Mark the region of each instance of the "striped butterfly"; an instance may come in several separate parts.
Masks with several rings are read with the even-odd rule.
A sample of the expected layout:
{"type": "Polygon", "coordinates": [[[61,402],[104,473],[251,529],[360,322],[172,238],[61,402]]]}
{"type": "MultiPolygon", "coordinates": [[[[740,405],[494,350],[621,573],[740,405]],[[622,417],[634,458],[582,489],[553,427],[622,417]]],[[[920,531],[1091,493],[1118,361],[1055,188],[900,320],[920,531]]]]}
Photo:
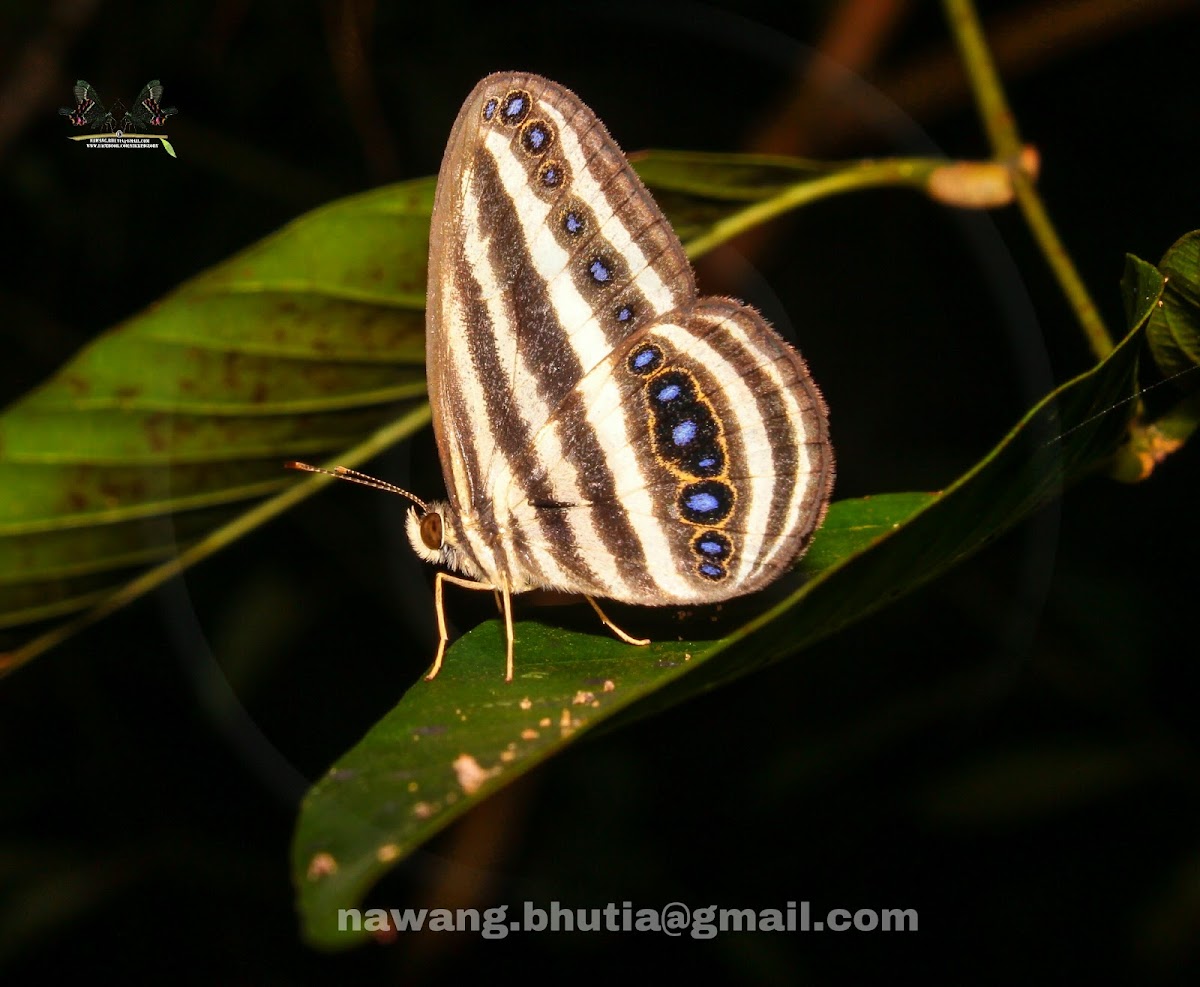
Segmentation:
{"type": "Polygon", "coordinates": [[[427,300],[427,373],[434,429],[449,500],[427,504],[398,487],[341,467],[334,474],[411,498],[406,530],[419,557],[444,567],[434,578],[440,643],[427,679],[439,673],[448,637],[443,608],[443,584],[495,591],[507,626],[506,680],[513,678],[512,594],[541,587],[585,596],[607,627],[628,643],[643,644],[608,620],[595,598],[645,605],[697,604],[721,601],[759,589],[787,571],[805,550],[826,509],[835,473],[824,402],[801,357],[752,308],[731,299],[698,296],[692,271],[679,239],[603,125],[572,92],[535,74],[499,73],[481,80],[458,113],[441,166],[432,217],[427,300]]]}

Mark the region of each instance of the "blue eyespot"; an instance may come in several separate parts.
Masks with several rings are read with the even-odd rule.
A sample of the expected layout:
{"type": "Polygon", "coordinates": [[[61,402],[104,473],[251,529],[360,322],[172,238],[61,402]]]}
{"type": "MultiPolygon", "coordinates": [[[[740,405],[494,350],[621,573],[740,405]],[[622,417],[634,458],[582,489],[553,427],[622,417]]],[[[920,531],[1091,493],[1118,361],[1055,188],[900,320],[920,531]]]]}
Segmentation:
{"type": "Polygon", "coordinates": [[[556,187],[561,183],[562,175],[560,168],[556,162],[547,162],[541,170],[540,177],[543,185],[550,188],[556,187]]]}
{"type": "Polygon", "coordinates": [[[530,99],[526,92],[515,90],[507,94],[501,106],[501,112],[504,122],[510,124],[517,124],[524,120],[529,111],[530,99]]]}
{"type": "MultiPolygon", "coordinates": [[[[688,447],[691,456],[684,455],[679,463],[685,472],[698,476],[713,477],[723,472],[723,457],[720,453],[713,450],[710,443],[697,442],[688,447]]],[[[701,440],[705,437],[704,427],[702,424],[698,430],[701,440]]]]}
{"type": "Polygon", "coordinates": [[[521,132],[521,144],[527,152],[533,155],[539,155],[545,152],[553,142],[553,133],[542,120],[533,120],[525,124],[521,132]]]}
{"type": "MultiPolygon", "coordinates": [[[[734,492],[731,486],[719,480],[706,480],[684,486],[680,494],[679,507],[684,519],[693,523],[706,525],[719,523],[730,515],[734,506],[734,492]]],[[[713,533],[708,533],[705,540],[720,541],[724,537],[713,533]]]]}
{"type": "Polygon", "coordinates": [[[570,211],[565,214],[563,221],[563,225],[566,232],[572,235],[576,235],[584,229],[585,223],[582,217],[574,211],[570,211]]]}
{"type": "Polygon", "coordinates": [[[663,363],[663,354],[661,349],[653,344],[643,344],[634,350],[631,354],[628,361],[628,368],[632,373],[644,376],[652,373],[663,363]]]}
{"type": "Polygon", "coordinates": [[[675,445],[680,446],[686,445],[695,439],[698,430],[695,420],[686,420],[673,427],[672,434],[672,439],[675,445]]]}
{"type": "Polygon", "coordinates": [[[658,401],[665,402],[675,399],[680,395],[681,389],[678,384],[670,383],[659,389],[655,396],[658,401]]]}
{"type": "Polygon", "coordinates": [[[626,305],[621,307],[616,314],[617,321],[622,322],[628,321],[633,317],[633,312],[630,306],[626,305]]]}
{"type": "Polygon", "coordinates": [[[704,576],[711,579],[719,579],[725,576],[725,570],[720,566],[710,562],[702,562],[698,567],[698,571],[704,576]]]}
{"type": "Polygon", "coordinates": [[[589,270],[594,280],[598,283],[605,283],[611,280],[612,275],[610,269],[601,258],[594,258],[589,265],[589,270]]]}
{"type": "Polygon", "coordinates": [[[711,559],[720,559],[728,557],[732,549],[730,542],[722,533],[714,531],[702,532],[693,543],[693,547],[701,554],[711,559]]]}
{"type": "Polygon", "coordinates": [[[490,98],[486,103],[483,110],[483,119],[490,122],[493,118],[499,102],[494,98],[490,98]]]}

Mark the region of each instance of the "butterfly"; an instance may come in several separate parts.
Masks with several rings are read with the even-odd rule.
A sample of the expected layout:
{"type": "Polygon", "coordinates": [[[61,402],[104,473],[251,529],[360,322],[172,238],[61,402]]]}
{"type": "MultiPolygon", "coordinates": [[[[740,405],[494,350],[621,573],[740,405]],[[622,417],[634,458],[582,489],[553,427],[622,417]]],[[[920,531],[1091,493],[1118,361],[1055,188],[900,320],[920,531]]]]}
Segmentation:
{"type": "Polygon", "coordinates": [[[441,567],[433,583],[440,638],[429,680],[440,671],[448,638],[443,606],[444,584],[495,592],[506,626],[506,680],[513,679],[512,595],[539,587],[582,595],[622,641],[646,644],[622,631],[601,611],[597,597],[648,606],[713,603],[758,590],[789,570],[806,549],[826,510],[835,473],[826,406],[800,355],[753,308],[726,297],[700,297],[681,242],[602,123],[571,91],[540,76],[510,72],[488,76],[469,94],[453,126],[439,174],[432,217],[428,273],[426,362],[433,426],[449,499],[426,503],[404,490],[354,471],[288,464],[396,492],[413,500],[406,531],[418,556],[441,567]]]}
{"type": "Polygon", "coordinates": [[[164,108],[159,105],[164,88],[159,80],[151,80],[141,90],[133,107],[125,111],[119,98],[113,105],[112,111],[106,110],[94,88],[84,80],[78,80],[74,88],[75,108],[59,108],[59,114],[67,117],[72,124],[78,127],[87,126],[93,130],[106,130],[115,131],[119,126],[121,130],[128,131],[133,127],[163,127],[170,116],[179,112],[175,107],[164,108]]]}
{"type": "Polygon", "coordinates": [[[106,110],[94,88],[85,80],[78,80],[74,87],[75,108],[61,107],[58,111],[59,115],[66,116],[72,125],[78,127],[88,126],[92,130],[110,129],[115,126],[113,115],[106,110]]]}
{"type": "Polygon", "coordinates": [[[125,126],[137,126],[161,128],[166,125],[167,118],[179,112],[176,107],[162,108],[160,102],[164,88],[159,80],[155,79],[147,83],[140,92],[134,104],[126,113],[123,121],[125,126]]]}

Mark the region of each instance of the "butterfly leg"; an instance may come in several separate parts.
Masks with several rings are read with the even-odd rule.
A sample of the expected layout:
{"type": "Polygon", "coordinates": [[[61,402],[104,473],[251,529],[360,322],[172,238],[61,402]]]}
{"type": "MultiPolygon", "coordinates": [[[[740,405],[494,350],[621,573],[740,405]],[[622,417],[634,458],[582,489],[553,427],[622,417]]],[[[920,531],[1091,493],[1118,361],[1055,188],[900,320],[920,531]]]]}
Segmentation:
{"type": "Polygon", "coordinates": [[[506,655],[506,682],[511,682],[514,674],[514,631],[510,591],[506,586],[501,590],[503,601],[503,608],[505,621],[507,646],[506,655]]]}
{"type": "Polygon", "coordinates": [[[602,610],[594,598],[587,596],[585,598],[599,617],[603,624],[611,630],[619,639],[628,644],[639,646],[644,646],[650,643],[650,639],[641,639],[633,637],[612,622],[602,610]]]}
{"type": "MultiPolygon", "coordinates": [[[[435,608],[438,623],[439,641],[437,652],[432,667],[425,677],[427,681],[434,679],[440,671],[448,639],[448,631],[445,618],[443,599],[443,583],[448,582],[464,588],[478,590],[495,590],[492,584],[465,579],[440,571],[435,574],[434,584],[435,608]]],[[[512,656],[512,639],[511,606],[506,616],[509,643],[508,658],[508,681],[512,678],[513,661],[512,656]]],[[[505,601],[509,599],[506,590],[505,601]]]]}

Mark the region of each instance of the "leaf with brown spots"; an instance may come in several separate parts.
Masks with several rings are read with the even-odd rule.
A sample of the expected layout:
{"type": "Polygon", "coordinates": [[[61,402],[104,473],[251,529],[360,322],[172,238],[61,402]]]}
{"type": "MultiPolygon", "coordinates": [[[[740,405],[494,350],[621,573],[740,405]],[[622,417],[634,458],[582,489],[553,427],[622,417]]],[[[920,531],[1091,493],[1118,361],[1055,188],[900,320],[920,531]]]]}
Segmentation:
{"type": "Polygon", "coordinates": [[[0,660],[0,670],[11,670],[85,623],[102,615],[277,512],[324,482],[287,473],[281,465],[290,458],[333,458],[352,464],[424,425],[424,275],[433,182],[424,180],[365,193],[317,210],[175,290],[170,295],[103,334],[53,377],[0,416],[0,628],[50,626],[41,636],[8,629],[5,644],[18,646],[0,660]],[[83,615],[63,626],[51,622],[79,611],[83,615]]]}

